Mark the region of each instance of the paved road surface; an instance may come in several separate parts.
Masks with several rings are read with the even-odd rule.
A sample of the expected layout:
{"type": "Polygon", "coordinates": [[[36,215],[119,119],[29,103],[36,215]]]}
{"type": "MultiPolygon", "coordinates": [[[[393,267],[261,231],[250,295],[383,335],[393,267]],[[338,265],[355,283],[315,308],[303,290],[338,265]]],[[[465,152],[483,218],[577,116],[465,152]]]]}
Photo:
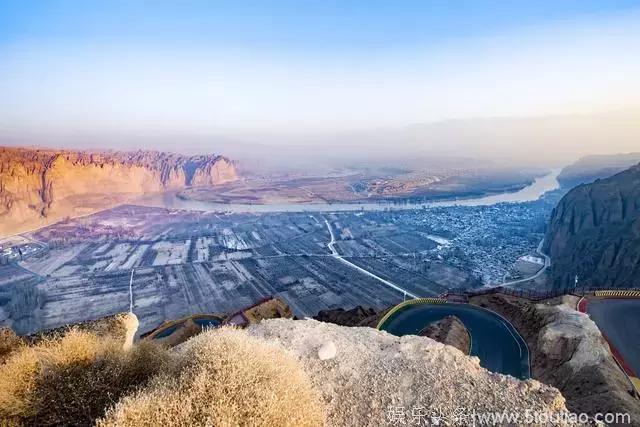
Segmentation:
{"type": "Polygon", "coordinates": [[[640,376],[640,299],[621,299],[608,298],[604,299],[590,299],[587,309],[590,316],[595,322],[603,333],[622,356],[627,364],[635,373],[636,377],[640,376]]]}
{"type": "Polygon", "coordinates": [[[492,371],[511,375],[517,378],[529,378],[530,374],[528,349],[525,342],[512,325],[495,313],[469,304],[448,304],[423,304],[407,306],[391,316],[384,324],[381,329],[398,336],[416,334],[427,325],[450,315],[454,315],[460,319],[470,332],[472,341],[471,348],[471,354],[480,358],[480,365],[492,371]]]}

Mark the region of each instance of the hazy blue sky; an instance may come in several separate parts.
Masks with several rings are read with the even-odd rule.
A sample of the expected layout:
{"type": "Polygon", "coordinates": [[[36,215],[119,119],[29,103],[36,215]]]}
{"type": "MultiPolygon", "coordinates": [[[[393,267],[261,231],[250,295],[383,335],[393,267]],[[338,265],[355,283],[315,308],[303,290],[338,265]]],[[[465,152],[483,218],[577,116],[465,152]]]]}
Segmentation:
{"type": "Polygon", "coordinates": [[[161,48],[189,47],[214,52],[219,49],[294,51],[302,58],[318,50],[326,51],[330,56],[337,54],[362,54],[364,49],[406,50],[434,46],[444,41],[481,36],[509,29],[561,20],[614,13],[639,7],[639,2],[630,0],[540,0],[536,1],[398,0],[252,0],[172,0],[154,0],[146,1],[124,0],[93,1],[77,0],[26,1],[0,1],[0,34],[3,44],[26,41],[51,42],[59,46],[75,45],[83,42],[114,43],[152,43],[161,48]]]}
{"type": "Polygon", "coordinates": [[[400,0],[198,1],[0,1],[0,131],[11,133],[138,132],[212,134],[229,136],[400,127],[415,123],[476,117],[567,114],[638,108],[640,97],[640,1],[551,0],[547,1],[404,1],[400,0]]]}

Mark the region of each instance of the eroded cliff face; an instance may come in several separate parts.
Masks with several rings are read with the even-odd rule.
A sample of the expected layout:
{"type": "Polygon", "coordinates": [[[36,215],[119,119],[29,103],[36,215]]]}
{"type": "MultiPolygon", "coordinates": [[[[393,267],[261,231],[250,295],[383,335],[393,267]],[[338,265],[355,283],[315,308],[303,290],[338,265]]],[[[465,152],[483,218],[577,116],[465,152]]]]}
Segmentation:
{"type": "Polygon", "coordinates": [[[587,315],[574,310],[579,298],[571,296],[551,299],[536,303],[526,299],[495,294],[472,297],[470,302],[497,312],[512,322],[527,342],[529,348],[533,378],[559,389],[566,399],[569,410],[575,413],[586,413],[593,417],[598,413],[626,413],[631,416],[632,424],[640,421],[640,400],[636,397],[631,384],[613,358],[607,343],[595,323],[587,315]]]}
{"type": "Polygon", "coordinates": [[[640,279],[640,164],[607,179],[599,180],[591,184],[578,186],[565,195],[553,212],[545,241],[546,252],[552,257],[552,274],[555,287],[573,287],[578,276],[578,286],[586,286],[602,288],[613,287],[636,287],[640,279]]]}
{"type": "Polygon", "coordinates": [[[0,235],[10,234],[46,224],[65,217],[83,214],[124,202],[131,198],[145,193],[184,188],[188,186],[218,185],[238,179],[234,163],[225,157],[212,155],[190,157],[174,154],[148,151],[126,152],[101,152],[97,153],[73,151],[40,150],[17,148],[0,148],[0,235]]]}

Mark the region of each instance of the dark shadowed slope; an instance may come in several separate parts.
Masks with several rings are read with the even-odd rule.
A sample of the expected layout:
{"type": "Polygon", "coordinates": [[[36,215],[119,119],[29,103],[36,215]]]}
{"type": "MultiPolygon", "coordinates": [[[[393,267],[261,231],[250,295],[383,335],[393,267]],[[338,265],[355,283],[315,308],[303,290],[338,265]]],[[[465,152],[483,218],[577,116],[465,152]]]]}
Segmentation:
{"type": "Polygon", "coordinates": [[[578,277],[578,286],[623,288],[640,286],[640,164],[607,179],[599,180],[591,184],[578,186],[565,195],[553,212],[545,241],[545,249],[552,259],[552,275],[555,287],[572,287],[578,277]]]}

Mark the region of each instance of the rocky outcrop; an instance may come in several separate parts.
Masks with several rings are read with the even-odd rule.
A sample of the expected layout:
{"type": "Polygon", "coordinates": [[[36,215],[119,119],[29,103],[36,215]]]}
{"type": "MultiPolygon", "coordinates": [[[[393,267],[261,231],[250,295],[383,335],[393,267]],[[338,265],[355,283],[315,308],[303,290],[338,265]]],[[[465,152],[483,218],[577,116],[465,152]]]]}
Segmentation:
{"type": "Polygon", "coordinates": [[[455,316],[451,315],[430,324],[418,333],[419,336],[425,336],[447,345],[453,346],[465,354],[469,355],[471,340],[470,335],[467,329],[461,321],[455,316]]]}
{"type": "Polygon", "coordinates": [[[601,288],[635,287],[640,279],[640,164],[607,179],[599,180],[591,184],[578,186],[565,195],[553,211],[545,240],[545,248],[552,260],[551,270],[554,286],[562,288],[574,286],[576,275],[578,279],[578,286],[585,286],[601,288]]]}
{"type": "MultiPolygon", "coordinates": [[[[448,316],[439,321],[432,323],[419,332],[418,335],[428,337],[443,344],[450,345],[460,350],[465,354],[469,354],[470,344],[470,334],[462,322],[456,316],[448,316]]],[[[345,326],[355,327],[355,326],[376,328],[379,322],[390,309],[377,311],[372,308],[367,308],[360,306],[348,310],[342,308],[320,311],[314,318],[315,320],[345,326]]]]}
{"type": "Polygon", "coordinates": [[[533,377],[560,390],[567,401],[567,406],[572,412],[585,413],[594,416],[598,413],[628,413],[635,422],[640,421],[640,400],[634,397],[634,391],[629,381],[617,365],[610,352],[608,345],[594,322],[586,315],[574,309],[577,302],[577,297],[566,297],[550,300],[543,303],[535,303],[524,299],[495,294],[470,298],[472,303],[488,308],[502,315],[514,324],[526,341],[530,350],[532,373],[533,377]]]}
{"type": "Polygon", "coordinates": [[[574,163],[564,168],[557,178],[563,188],[569,189],[581,184],[586,184],[594,182],[595,180],[609,177],[625,170],[640,162],[640,153],[630,153],[626,154],[602,155],[584,156],[574,163]]]}
{"type": "MultiPolygon", "coordinates": [[[[486,415],[506,413],[523,415],[534,412],[549,414],[566,410],[563,396],[555,388],[544,385],[535,380],[520,381],[512,377],[489,372],[480,366],[478,359],[466,356],[454,349],[424,337],[412,336],[397,337],[371,328],[348,328],[312,320],[294,320],[273,319],[248,327],[249,334],[284,348],[295,356],[326,404],[327,412],[327,425],[342,426],[421,425],[470,425],[481,422],[471,418],[473,413],[486,415]],[[318,351],[331,342],[335,348],[333,357],[323,360],[318,351]]],[[[494,420],[493,424],[500,425],[509,423],[494,420]]]]}
{"type": "Polygon", "coordinates": [[[87,213],[117,204],[144,193],[184,188],[188,186],[216,185],[236,180],[237,176],[234,162],[222,156],[189,156],[150,151],[124,152],[99,152],[47,150],[0,147],[0,234],[6,234],[49,223],[65,217],[87,213]]]}
{"type": "Polygon", "coordinates": [[[375,309],[359,306],[348,310],[341,308],[326,310],[322,310],[313,318],[322,322],[333,323],[342,326],[366,326],[375,328],[379,322],[388,310],[375,311],[375,309]]]}

